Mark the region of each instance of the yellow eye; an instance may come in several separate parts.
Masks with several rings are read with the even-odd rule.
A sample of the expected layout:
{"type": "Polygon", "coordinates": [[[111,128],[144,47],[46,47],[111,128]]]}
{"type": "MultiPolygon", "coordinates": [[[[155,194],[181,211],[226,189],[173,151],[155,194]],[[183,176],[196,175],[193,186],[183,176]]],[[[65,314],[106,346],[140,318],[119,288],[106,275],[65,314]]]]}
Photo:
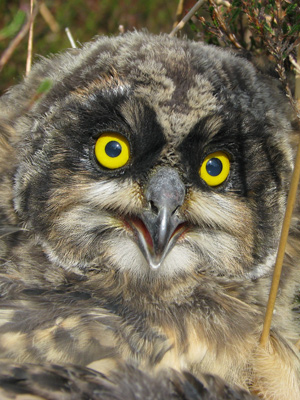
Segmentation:
{"type": "Polygon", "coordinates": [[[111,169],[115,169],[123,167],[128,161],[130,156],[130,147],[128,142],[126,138],[118,133],[110,132],[104,132],[97,140],[95,146],[95,155],[98,161],[103,167],[111,169]]]}
{"type": "Polygon", "coordinates": [[[229,174],[230,168],[230,163],[229,156],[225,152],[219,151],[210,154],[205,158],[200,168],[199,173],[201,178],[210,186],[215,186],[219,185],[225,181],[229,174]]]}

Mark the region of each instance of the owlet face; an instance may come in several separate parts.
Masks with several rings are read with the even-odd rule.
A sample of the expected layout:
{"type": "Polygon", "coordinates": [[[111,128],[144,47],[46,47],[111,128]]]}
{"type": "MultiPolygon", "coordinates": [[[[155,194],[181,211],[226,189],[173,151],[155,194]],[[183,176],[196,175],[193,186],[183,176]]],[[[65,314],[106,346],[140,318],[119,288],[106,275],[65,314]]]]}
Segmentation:
{"type": "MultiPolygon", "coordinates": [[[[19,112],[25,115],[14,124],[18,134],[16,145],[19,149],[19,161],[14,188],[15,208],[28,229],[32,231],[50,259],[67,269],[109,269],[123,271],[133,276],[166,277],[188,274],[195,271],[208,275],[230,277],[234,276],[257,277],[268,271],[274,262],[291,166],[291,154],[285,138],[289,125],[279,95],[275,94],[275,84],[257,73],[249,62],[233,54],[198,43],[183,41],[165,36],[154,37],[140,33],[128,34],[115,38],[100,38],[82,48],[39,63],[20,89],[27,93],[19,112]],[[45,80],[51,81],[51,89],[37,101],[33,100],[39,86],[45,80]]],[[[17,90],[11,101],[19,95],[17,90]]]]}

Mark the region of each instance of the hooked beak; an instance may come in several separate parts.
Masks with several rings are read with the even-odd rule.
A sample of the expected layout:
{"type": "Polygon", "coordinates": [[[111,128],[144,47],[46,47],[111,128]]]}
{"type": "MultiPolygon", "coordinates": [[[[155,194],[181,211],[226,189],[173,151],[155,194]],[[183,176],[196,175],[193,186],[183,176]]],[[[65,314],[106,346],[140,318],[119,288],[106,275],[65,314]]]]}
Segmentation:
{"type": "Polygon", "coordinates": [[[179,237],[186,229],[183,219],[178,216],[176,211],[183,203],[185,195],[185,187],[176,170],[170,168],[162,167],[151,178],[145,193],[149,206],[142,214],[140,219],[131,220],[134,229],[137,234],[137,241],[140,249],[149,265],[153,269],[159,268],[179,237]]]}

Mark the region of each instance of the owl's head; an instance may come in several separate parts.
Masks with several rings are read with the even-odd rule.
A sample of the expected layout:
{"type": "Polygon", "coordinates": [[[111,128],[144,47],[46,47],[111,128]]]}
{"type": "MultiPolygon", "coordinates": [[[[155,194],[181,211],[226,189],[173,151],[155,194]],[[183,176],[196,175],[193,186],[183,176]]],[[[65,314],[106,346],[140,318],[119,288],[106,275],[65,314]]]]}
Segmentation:
{"type": "Polygon", "coordinates": [[[287,136],[290,126],[284,102],[275,83],[255,70],[248,61],[232,53],[196,42],[136,32],[113,38],[101,37],[81,48],[42,61],[36,65],[28,79],[6,96],[20,117],[16,118],[18,161],[14,191],[15,209],[28,229],[32,231],[50,259],[67,269],[96,270],[114,269],[135,275],[168,277],[195,272],[208,275],[256,277],[268,271],[274,262],[292,162],[287,136]],[[51,89],[36,101],[38,86],[46,80],[51,82],[51,89]]]}

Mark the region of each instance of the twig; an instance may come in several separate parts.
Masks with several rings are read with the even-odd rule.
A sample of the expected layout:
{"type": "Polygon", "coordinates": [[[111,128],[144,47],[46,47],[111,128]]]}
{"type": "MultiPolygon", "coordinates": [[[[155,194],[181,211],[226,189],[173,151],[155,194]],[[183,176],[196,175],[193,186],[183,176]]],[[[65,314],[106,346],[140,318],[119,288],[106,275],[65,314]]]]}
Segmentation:
{"type": "Polygon", "coordinates": [[[70,42],[71,46],[73,49],[77,48],[76,44],[71,33],[70,29],[67,27],[66,29],[65,27],[65,31],[67,35],[70,42]]]}
{"type": "Polygon", "coordinates": [[[266,312],[262,334],[260,339],[260,343],[262,347],[266,347],[268,341],[271,324],[276,297],[279,285],[285,251],[289,230],[290,223],[294,206],[296,201],[297,191],[300,175],[300,142],[299,142],[297,154],[290,188],[287,203],[286,211],[282,228],[281,235],[278,252],[273,274],[273,278],[268,302],[266,312]]]}
{"type": "MultiPolygon", "coordinates": [[[[270,16],[264,16],[259,9],[253,8],[251,12],[247,12],[248,3],[244,0],[242,0],[245,12],[248,17],[250,23],[256,30],[259,36],[263,41],[268,51],[276,59],[276,69],[280,80],[284,87],[286,94],[289,99],[298,119],[300,120],[300,111],[296,101],[293,98],[287,77],[284,62],[286,58],[297,45],[299,40],[295,35],[291,36],[286,36],[283,30],[284,24],[284,14],[282,10],[282,0],[276,0],[276,6],[274,14],[270,16]],[[275,19],[276,25],[272,26],[273,19],[275,19]]],[[[297,195],[297,190],[300,177],[300,141],[299,141],[295,163],[288,195],[286,209],[282,226],[281,233],[277,255],[273,273],[273,277],[268,300],[263,328],[260,340],[260,345],[266,348],[269,340],[270,331],[277,293],[279,286],[286,246],[288,238],[290,224],[297,195]]]]}
{"type": "Polygon", "coordinates": [[[191,17],[195,14],[202,5],[203,4],[205,0],[199,0],[191,9],[185,16],[170,33],[169,36],[175,36],[176,33],[185,26],[186,22],[188,22],[191,17]]]}
{"type": "MultiPolygon", "coordinates": [[[[300,74],[300,64],[298,64],[294,58],[290,55],[289,54],[289,59],[291,63],[294,67],[297,73],[300,74]]],[[[296,96],[299,98],[300,96],[296,96]]]]}
{"type": "Polygon", "coordinates": [[[296,72],[295,81],[295,96],[297,103],[299,111],[300,114],[300,43],[297,47],[297,61],[293,59],[290,54],[290,56],[289,58],[291,62],[295,68],[296,72]]]}
{"type": "Polygon", "coordinates": [[[239,44],[235,35],[231,32],[228,29],[224,20],[215,1],[213,0],[209,0],[209,2],[213,8],[216,20],[219,26],[220,31],[223,32],[224,35],[226,35],[233,45],[238,49],[242,49],[243,47],[239,44]]]}
{"type": "Polygon", "coordinates": [[[41,2],[39,10],[42,16],[50,28],[53,33],[58,33],[60,29],[60,27],[59,25],[46,5],[45,2],[41,2]]]}
{"type": "MultiPolygon", "coordinates": [[[[266,347],[268,342],[270,331],[273,313],[275,305],[276,297],[280,281],[283,262],[289,231],[293,211],[296,200],[298,187],[300,178],[300,141],[299,141],[295,163],[291,184],[288,196],[286,210],[282,228],[277,257],[274,269],[272,283],[269,296],[262,333],[260,340],[260,344],[262,347],[266,347]]],[[[300,95],[299,84],[296,88],[295,98],[297,103],[290,97],[291,102],[297,113],[297,116],[300,121],[300,112],[299,105],[300,95]]],[[[298,62],[300,62],[300,45],[298,45],[297,52],[297,63],[290,55],[290,59],[298,72],[295,79],[299,78],[299,66],[298,62]]]]}
{"type": "Polygon", "coordinates": [[[32,61],[32,57],[33,41],[33,27],[34,23],[33,8],[33,1],[35,0],[30,0],[30,25],[29,29],[28,48],[27,52],[26,69],[26,77],[30,73],[32,61]]]}
{"type": "Polygon", "coordinates": [[[5,50],[0,59],[0,71],[3,69],[4,65],[8,62],[12,55],[15,50],[26,35],[30,27],[31,19],[28,15],[28,18],[26,22],[16,36],[10,43],[7,49],[5,50]]]}
{"type": "Polygon", "coordinates": [[[220,6],[218,5],[220,5],[224,6],[228,8],[231,8],[232,6],[232,5],[229,1],[223,0],[215,0],[216,5],[220,6]]]}
{"type": "Polygon", "coordinates": [[[175,28],[176,27],[182,18],[184,7],[185,0],[179,0],[178,6],[177,6],[175,22],[174,21],[173,28],[175,28]]]}

